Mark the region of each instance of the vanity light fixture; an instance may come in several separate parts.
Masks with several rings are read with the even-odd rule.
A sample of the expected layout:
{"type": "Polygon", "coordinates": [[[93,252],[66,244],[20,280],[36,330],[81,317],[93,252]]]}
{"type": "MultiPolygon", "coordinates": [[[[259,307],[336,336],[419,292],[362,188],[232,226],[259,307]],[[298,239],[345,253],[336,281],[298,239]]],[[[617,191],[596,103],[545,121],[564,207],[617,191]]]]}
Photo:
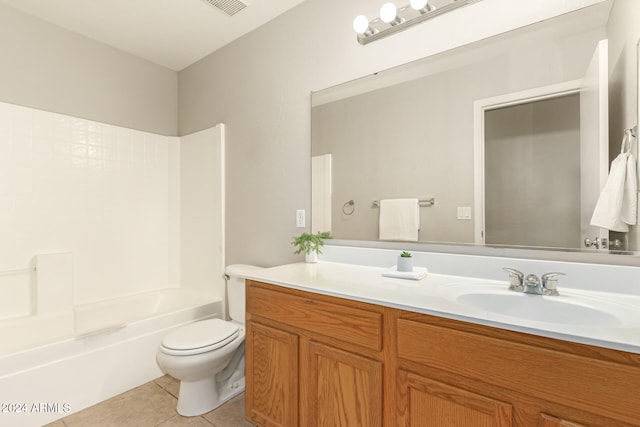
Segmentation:
{"type": "Polygon", "coordinates": [[[381,21],[387,24],[394,26],[399,24],[404,21],[397,15],[397,11],[396,7],[393,3],[389,2],[384,4],[383,4],[380,10],[380,17],[381,21]]]}
{"type": "Polygon", "coordinates": [[[372,35],[376,31],[369,26],[369,21],[367,17],[363,15],[359,15],[354,19],[353,23],[353,27],[356,34],[365,36],[366,37],[372,35]]]}
{"type": "Polygon", "coordinates": [[[357,16],[353,22],[353,28],[357,35],[358,42],[363,45],[403,30],[413,25],[427,20],[437,16],[481,0],[449,0],[450,2],[435,8],[430,2],[435,0],[410,0],[410,4],[398,9],[394,4],[390,2],[383,4],[380,10],[380,17],[369,21],[367,17],[363,15],[357,16]]]}

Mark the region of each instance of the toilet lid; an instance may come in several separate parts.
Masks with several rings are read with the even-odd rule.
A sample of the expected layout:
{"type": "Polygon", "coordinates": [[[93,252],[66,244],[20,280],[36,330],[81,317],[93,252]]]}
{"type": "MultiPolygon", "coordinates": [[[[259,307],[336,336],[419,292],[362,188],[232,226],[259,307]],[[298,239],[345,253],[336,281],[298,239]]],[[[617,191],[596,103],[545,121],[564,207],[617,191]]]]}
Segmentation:
{"type": "Polygon", "coordinates": [[[219,319],[210,319],[195,322],[179,328],[165,336],[162,342],[163,351],[168,354],[196,354],[214,350],[223,347],[236,338],[239,334],[239,325],[219,319]]]}

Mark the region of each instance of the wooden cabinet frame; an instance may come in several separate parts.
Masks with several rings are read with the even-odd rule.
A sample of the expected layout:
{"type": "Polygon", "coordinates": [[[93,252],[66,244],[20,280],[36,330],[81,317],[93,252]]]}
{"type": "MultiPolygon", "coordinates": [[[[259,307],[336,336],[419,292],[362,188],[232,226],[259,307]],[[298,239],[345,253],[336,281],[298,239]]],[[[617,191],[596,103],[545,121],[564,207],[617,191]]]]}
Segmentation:
{"type": "Polygon", "coordinates": [[[484,326],[256,282],[247,281],[247,418],[259,425],[311,426],[320,425],[406,426],[415,425],[458,425],[538,427],[583,427],[640,426],[640,355],[484,326]],[[270,397],[258,388],[268,376],[264,369],[281,370],[280,388],[291,392],[280,406],[289,408],[287,416],[277,412],[284,422],[272,423],[264,413],[264,400],[270,397]],[[271,361],[257,358],[257,352],[265,353],[275,359],[271,361]],[[339,414],[339,419],[326,417],[331,413],[339,414]],[[282,368],[283,360],[289,360],[287,369],[282,368]],[[356,386],[341,384],[351,380],[356,386]]]}

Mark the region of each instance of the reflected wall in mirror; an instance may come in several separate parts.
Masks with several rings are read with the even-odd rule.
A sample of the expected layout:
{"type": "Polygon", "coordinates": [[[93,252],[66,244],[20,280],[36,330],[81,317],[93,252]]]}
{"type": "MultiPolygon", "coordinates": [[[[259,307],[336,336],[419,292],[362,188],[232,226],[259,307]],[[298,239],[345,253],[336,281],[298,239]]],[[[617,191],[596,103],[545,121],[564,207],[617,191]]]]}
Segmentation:
{"type": "MultiPolygon", "coordinates": [[[[374,200],[402,198],[436,199],[433,206],[421,208],[418,241],[434,243],[488,244],[579,249],[585,236],[601,231],[586,227],[584,218],[590,217],[602,180],[598,167],[583,167],[581,158],[587,138],[584,132],[592,134],[608,130],[583,130],[585,124],[599,120],[581,112],[589,68],[600,41],[609,39],[605,68],[611,93],[606,100],[612,113],[600,112],[600,121],[610,128],[611,153],[617,154],[624,129],[636,125],[636,46],[640,31],[629,19],[640,19],[640,4],[627,0],[611,0],[479,42],[312,94],[312,228],[330,229],[335,239],[375,241],[379,238],[379,208],[371,206],[374,200]],[[573,109],[567,118],[549,112],[551,107],[533,108],[541,99],[531,96],[531,105],[513,109],[486,101],[555,87],[563,97],[557,98],[561,110],[573,109]],[[486,159],[485,137],[511,140],[514,145],[499,155],[492,150],[486,159]],[[516,119],[507,117],[520,109],[520,131],[493,127],[497,119],[515,126],[516,119]],[[572,228],[572,236],[559,238],[551,223],[572,228]],[[481,169],[493,172],[511,168],[511,178],[488,173],[476,176],[481,169]],[[510,207],[522,207],[533,221],[512,221],[523,218],[523,212],[509,211],[510,207]],[[588,181],[597,194],[585,197],[581,188],[588,181]],[[508,190],[500,186],[517,177],[521,183],[508,190]],[[563,194],[550,194],[550,185],[563,194]],[[496,210],[506,213],[506,217],[495,217],[496,210]],[[494,198],[498,193],[506,197],[499,201],[494,198]],[[528,127],[536,132],[521,132],[528,127]],[[554,172],[568,172],[553,177],[554,172]]],[[[606,171],[610,160],[606,153],[609,143],[605,137],[605,150],[596,161],[606,171]]],[[[636,250],[634,241],[627,249],[636,250]]]]}

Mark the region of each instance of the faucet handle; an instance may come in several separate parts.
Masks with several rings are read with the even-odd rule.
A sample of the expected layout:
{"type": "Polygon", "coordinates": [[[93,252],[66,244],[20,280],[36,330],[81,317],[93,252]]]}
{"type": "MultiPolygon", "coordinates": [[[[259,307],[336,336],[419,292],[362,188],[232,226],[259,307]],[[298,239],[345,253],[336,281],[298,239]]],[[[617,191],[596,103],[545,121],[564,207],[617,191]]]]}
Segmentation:
{"type": "Polygon", "coordinates": [[[516,269],[508,268],[504,267],[503,270],[509,274],[510,282],[509,290],[513,290],[515,291],[522,292],[524,289],[523,280],[524,282],[524,274],[516,269]]]}
{"type": "Polygon", "coordinates": [[[552,272],[550,273],[546,273],[541,276],[542,282],[542,289],[544,295],[550,295],[555,296],[559,295],[558,290],[557,292],[558,276],[565,276],[565,273],[557,272],[552,272]]]}

